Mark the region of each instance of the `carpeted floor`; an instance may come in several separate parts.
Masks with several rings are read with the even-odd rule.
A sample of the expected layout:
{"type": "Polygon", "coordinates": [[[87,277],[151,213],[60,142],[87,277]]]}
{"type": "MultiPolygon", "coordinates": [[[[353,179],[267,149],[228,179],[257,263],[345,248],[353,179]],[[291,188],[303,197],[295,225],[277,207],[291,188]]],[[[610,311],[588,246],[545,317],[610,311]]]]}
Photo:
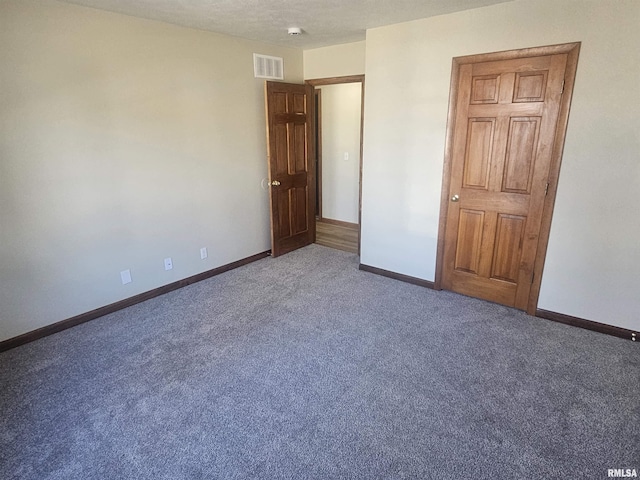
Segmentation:
{"type": "Polygon", "coordinates": [[[392,478],[445,479],[604,479],[609,468],[637,468],[640,475],[640,344],[535,318],[508,308],[446,292],[436,292],[357,270],[356,255],[313,245],[276,259],[268,258],[27,345],[0,354],[0,479],[205,479],[222,478],[353,479],[392,478]]]}

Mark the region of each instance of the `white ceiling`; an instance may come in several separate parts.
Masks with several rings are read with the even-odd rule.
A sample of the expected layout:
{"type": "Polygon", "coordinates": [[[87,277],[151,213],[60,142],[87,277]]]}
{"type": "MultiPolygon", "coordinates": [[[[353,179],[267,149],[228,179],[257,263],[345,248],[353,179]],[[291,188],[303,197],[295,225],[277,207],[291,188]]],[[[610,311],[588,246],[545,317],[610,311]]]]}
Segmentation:
{"type": "Polygon", "coordinates": [[[236,36],[273,44],[305,49],[364,40],[366,29],[505,2],[513,0],[61,0],[70,3],[205,30],[236,36]],[[301,27],[305,34],[295,37],[287,36],[287,27],[301,27]]]}

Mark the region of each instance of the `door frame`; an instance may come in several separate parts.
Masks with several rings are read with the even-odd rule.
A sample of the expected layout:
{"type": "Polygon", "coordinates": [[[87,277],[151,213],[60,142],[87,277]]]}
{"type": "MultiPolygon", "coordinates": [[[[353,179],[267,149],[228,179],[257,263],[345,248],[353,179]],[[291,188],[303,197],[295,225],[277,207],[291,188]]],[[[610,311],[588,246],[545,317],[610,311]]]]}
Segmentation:
{"type": "Polygon", "coordinates": [[[316,158],[316,196],[317,216],[322,219],[322,148],[322,120],[321,116],[322,112],[322,91],[314,87],[314,134],[316,158]]]}
{"type": "MultiPolygon", "coordinates": [[[[362,189],[363,155],[363,139],[364,117],[365,81],[365,74],[356,75],[311,79],[305,81],[305,84],[312,85],[315,93],[316,87],[322,86],[352,83],[361,83],[361,107],[360,130],[359,179],[358,231],[358,255],[360,254],[361,248],[362,189]]],[[[321,146],[317,145],[318,165],[318,190],[315,192],[318,197],[317,201],[321,201],[322,197],[321,184],[322,167],[321,146]]],[[[317,118],[319,123],[321,119],[321,112],[314,112],[314,118],[317,118]]],[[[319,210],[321,219],[322,206],[320,203],[319,210]]],[[[321,138],[319,137],[318,145],[321,143],[321,138]]],[[[319,124],[317,128],[322,128],[319,124]]]]}
{"type": "Polygon", "coordinates": [[[547,249],[561,163],[574,85],[581,42],[562,44],[457,57],[453,58],[446,132],[445,149],[439,224],[434,289],[442,290],[442,283],[446,225],[449,203],[451,174],[453,158],[453,143],[460,70],[462,65],[558,54],[568,54],[565,73],[563,93],[561,99],[551,156],[549,176],[547,182],[547,194],[544,201],[540,230],[533,270],[533,279],[526,312],[530,315],[535,315],[540,291],[543,270],[547,249]]]}

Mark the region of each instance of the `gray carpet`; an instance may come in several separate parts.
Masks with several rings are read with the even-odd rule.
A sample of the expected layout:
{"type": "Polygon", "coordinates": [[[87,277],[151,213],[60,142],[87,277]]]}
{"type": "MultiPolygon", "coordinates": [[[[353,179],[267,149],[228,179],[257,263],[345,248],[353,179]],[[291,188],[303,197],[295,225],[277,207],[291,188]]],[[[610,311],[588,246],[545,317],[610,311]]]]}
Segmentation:
{"type": "Polygon", "coordinates": [[[276,259],[268,258],[27,345],[0,354],[0,479],[83,479],[280,478],[303,479],[360,478],[479,479],[604,479],[608,468],[640,468],[640,344],[532,317],[508,308],[446,292],[436,292],[357,270],[357,256],[314,245],[276,259]]]}

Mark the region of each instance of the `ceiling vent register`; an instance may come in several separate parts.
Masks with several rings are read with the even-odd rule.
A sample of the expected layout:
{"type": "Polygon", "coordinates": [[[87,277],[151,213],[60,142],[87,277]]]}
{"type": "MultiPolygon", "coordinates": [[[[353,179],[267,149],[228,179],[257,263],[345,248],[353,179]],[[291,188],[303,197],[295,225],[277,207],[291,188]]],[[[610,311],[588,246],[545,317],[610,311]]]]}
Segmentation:
{"type": "Polygon", "coordinates": [[[254,63],[254,74],[255,78],[260,78],[282,80],[284,79],[283,58],[264,55],[253,53],[254,63]]]}

